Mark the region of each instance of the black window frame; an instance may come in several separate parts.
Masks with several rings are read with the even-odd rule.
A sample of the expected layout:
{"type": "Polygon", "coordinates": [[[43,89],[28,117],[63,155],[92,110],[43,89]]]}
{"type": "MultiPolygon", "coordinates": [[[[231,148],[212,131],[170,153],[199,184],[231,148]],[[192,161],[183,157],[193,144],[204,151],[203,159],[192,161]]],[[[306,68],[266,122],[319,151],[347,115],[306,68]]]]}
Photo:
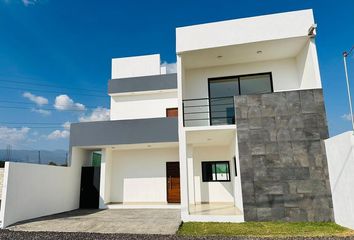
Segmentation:
{"type": "MultiPolygon", "coordinates": [[[[239,95],[243,95],[242,92],[241,87],[240,78],[245,77],[255,76],[262,75],[269,75],[271,91],[270,93],[274,93],[273,82],[272,72],[262,72],[260,73],[247,74],[239,75],[234,75],[219,77],[208,78],[208,89],[209,109],[209,121],[210,125],[213,125],[212,120],[212,113],[211,108],[210,99],[212,99],[210,93],[210,82],[213,81],[229,79],[237,79],[239,95]]],[[[246,95],[254,95],[265,94],[263,93],[256,93],[252,94],[243,94],[246,95]]],[[[233,96],[224,96],[225,98],[230,97],[234,97],[235,95],[233,96]]]]}
{"type": "Polygon", "coordinates": [[[203,161],[201,162],[202,182],[231,182],[230,164],[230,161],[203,161]],[[226,180],[214,180],[209,178],[205,178],[204,168],[204,164],[209,164],[213,165],[220,164],[227,164],[227,169],[228,179],[226,180]]]}
{"type": "MultiPolygon", "coordinates": [[[[208,97],[210,100],[210,82],[213,81],[238,78],[237,79],[238,85],[239,95],[243,95],[242,93],[240,81],[240,78],[245,77],[255,76],[262,75],[269,75],[270,79],[270,84],[271,90],[270,94],[274,92],[273,83],[272,72],[263,72],[261,73],[248,74],[240,75],[235,75],[219,77],[208,78],[208,97]]],[[[254,95],[263,94],[261,93],[255,94],[245,94],[248,95],[254,95]]],[[[234,97],[232,96],[224,96],[227,97],[234,97]]]]}

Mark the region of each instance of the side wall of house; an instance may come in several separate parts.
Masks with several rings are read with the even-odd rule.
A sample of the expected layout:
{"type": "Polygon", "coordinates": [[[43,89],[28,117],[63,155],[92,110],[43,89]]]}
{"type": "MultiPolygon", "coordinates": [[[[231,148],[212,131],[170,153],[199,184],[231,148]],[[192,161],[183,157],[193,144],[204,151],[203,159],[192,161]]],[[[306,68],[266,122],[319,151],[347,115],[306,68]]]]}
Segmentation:
{"type": "Polygon", "coordinates": [[[81,170],[82,162],[89,157],[84,150],[74,148],[72,153],[73,163],[70,167],[63,167],[23,163],[10,162],[6,162],[5,166],[4,183],[2,194],[3,198],[1,202],[1,213],[2,229],[17,222],[30,219],[72,210],[79,208],[81,170]]]}
{"type": "Polygon", "coordinates": [[[172,92],[148,93],[143,93],[131,95],[121,96],[117,96],[111,97],[111,120],[139,119],[154,118],[166,117],[166,108],[176,108],[178,104],[177,103],[177,91],[170,91],[172,92]]]}
{"type": "Polygon", "coordinates": [[[333,203],[334,215],[336,223],[349,228],[354,229],[354,173],[354,153],[353,149],[354,145],[354,139],[353,132],[347,132],[325,140],[326,151],[327,155],[330,180],[331,184],[333,203]]]}
{"type": "Polygon", "coordinates": [[[333,211],[326,156],[323,140],[328,138],[328,132],[322,90],[318,89],[256,95],[240,96],[235,98],[237,134],[239,150],[239,156],[242,184],[242,189],[245,221],[272,221],[276,220],[295,221],[333,221],[333,211]]]}
{"type": "Polygon", "coordinates": [[[179,162],[178,148],[162,148],[158,149],[151,149],[119,150],[112,151],[111,187],[110,198],[110,202],[138,202],[163,203],[167,202],[166,181],[166,162],[179,162]]]}

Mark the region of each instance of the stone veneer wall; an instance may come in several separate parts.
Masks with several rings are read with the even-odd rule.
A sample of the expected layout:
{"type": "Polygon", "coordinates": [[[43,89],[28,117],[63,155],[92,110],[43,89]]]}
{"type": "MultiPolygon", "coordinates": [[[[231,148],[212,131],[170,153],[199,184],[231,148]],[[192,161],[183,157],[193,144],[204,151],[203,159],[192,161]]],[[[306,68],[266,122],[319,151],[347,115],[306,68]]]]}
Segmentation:
{"type": "Polygon", "coordinates": [[[255,95],[236,96],[235,100],[237,133],[239,149],[239,156],[245,219],[247,221],[273,221],[277,220],[294,221],[333,221],[333,210],[327,163],[323,140],[328,138],[328,131],[322,89],[294,91],[255,95]]]}

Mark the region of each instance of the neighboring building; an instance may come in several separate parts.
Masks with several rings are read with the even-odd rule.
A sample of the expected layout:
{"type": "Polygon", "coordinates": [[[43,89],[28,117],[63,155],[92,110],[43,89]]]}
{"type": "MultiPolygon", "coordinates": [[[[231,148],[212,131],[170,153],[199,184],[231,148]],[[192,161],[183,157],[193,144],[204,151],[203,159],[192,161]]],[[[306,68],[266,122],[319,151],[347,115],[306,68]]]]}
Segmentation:
{"type": "MultiPolygon", "coordinates": [[[[70,143],[71,159],[69,170],[61,170],[52,174],[57,179],[55,187],[45,185],[41,188],[53,194],[45,194],[46,201],[39,197],[30,201],[42,210],[40,214],[33,212],[24,214],[20,203],[16,204],[11,200],[20,201],[19,192],[3,191],[11,205],[2,202],[3,226],[32,217],[74,209],[80,206],[102,208],[180,208],[182,221],[211,221],[232,222],[255,221],[333,221],[333,210],[327,163],[323,140],[329,138],[315,42],[316,31],[312,9],[177,28],[176,33],[177,73],[167,74],[158,54],[153,55],[112,59],[112,76],[107,87],[111,103],[110,121],[78,123],[71,125],[70,143]],[[62,178],[70,179],[70,189],[62,185],[62,178]],[[60,199],[56,196],[58,187],[61,192],[60,199]],[[53,209],[51,202],[59,201],[53,209]]],[[[28,169],[20,171],[21,166],[9,166],[12,180],[19,174],[30,174],[28,169]]],[[[27,182],[17,183],[16,188],[26,189],[27,182]]],[[[5,184],[9,190],[10,179],[6,177],[5,184]]],[[[38,180],[38,184],[46,184],[42,179],[38,180]]]]}
{"type": "Polygon", "coordinates": [[[109,94],[111,98],[111,121],[72,124],[71,131],[72,161],[75,161],[75,152],[81,149],[102,150],[100,186],[100,208],[179,207],[173,203],[181,203],[182,221],[231,221],[240,222],[246,220],[328,221],[333,219],[331,196],[325,152],[322,147],[322,140],[328,138],[328,133],[315,42],[314,18],[311,10],[305,10],[177,28],[176,35],[177,63],[177,74],[165,74],[165,69],[161,68],[159,55],[112,59],[112,78],[109,82],[109,94]]]}

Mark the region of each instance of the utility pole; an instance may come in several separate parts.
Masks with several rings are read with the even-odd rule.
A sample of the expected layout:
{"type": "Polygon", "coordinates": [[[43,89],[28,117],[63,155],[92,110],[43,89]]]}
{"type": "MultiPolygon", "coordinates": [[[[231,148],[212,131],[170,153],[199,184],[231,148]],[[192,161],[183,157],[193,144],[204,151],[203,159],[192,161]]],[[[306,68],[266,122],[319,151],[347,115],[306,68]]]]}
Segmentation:
{"type": "Polygon", "coordinates": [[[350,56],[354,48],[354,45],[350,50],[349,52],[343,52],[343,56],[344,66],[346,81],[348,97],[350,110],[350,114],[352,126],[353,136],[354,134],[354,120],[353,115],[352,102],[350,90],[350,86],[348,74],[347,63],[347,57],[350,56]]]}
{"type": "Polygon", "coordinates": [[[12,153],[12,147],[9,143],[6,148],[6,156],[5,161],[11,161],[12,159],[12,155],[11,157],[12,153]]]}

